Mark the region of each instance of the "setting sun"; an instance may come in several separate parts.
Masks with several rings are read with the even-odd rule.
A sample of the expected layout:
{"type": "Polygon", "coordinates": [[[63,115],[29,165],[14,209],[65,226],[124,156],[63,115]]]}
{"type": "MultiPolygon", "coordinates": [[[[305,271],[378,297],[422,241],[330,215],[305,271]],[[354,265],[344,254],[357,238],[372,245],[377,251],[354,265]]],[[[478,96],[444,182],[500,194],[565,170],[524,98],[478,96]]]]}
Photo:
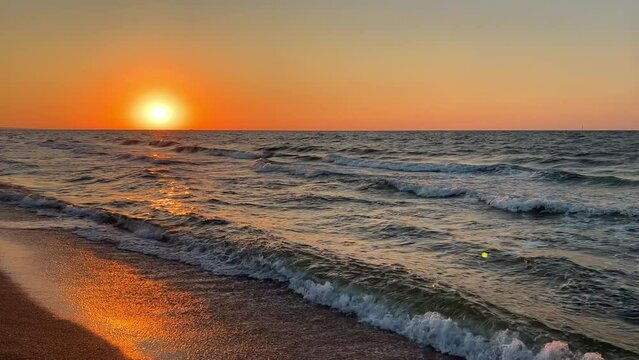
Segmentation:
{"type": "Polygon", "coordinates": [[[149,111],[148,115],[151,120],[158,123],[163,122],[169,121],[171,118],[172,113],[170,109],[166,106],[162,104],[157,104],[159,105],[154,105],[149,111]]]}
{"type": "Polygon", "coordinates": [[[132,118],[138,127],[146,129],[172,129],[181,128],[185,122],[186,112],[184,105],[175,97],[165,93],[154,92],[143,95],[137,100],[133,108],[132,118]]]}

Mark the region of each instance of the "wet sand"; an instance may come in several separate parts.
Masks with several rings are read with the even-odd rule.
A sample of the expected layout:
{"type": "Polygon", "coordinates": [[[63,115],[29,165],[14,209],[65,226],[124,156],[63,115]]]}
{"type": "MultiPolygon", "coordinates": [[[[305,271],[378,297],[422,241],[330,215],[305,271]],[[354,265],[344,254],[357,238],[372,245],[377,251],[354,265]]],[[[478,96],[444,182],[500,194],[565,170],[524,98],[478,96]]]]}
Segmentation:
{"type": "Polygon", "coordinates": [[[125,359],[124,355],[115,347],[88,330],[72,322],[58,318],[48,311],[33,302],[11,281],[4,274],[0,273],[0,359],[125,359]]]}
{"type": "Polygon", "coordinates": [[[25,229],[38,221],[39,217],[20,209],[0,205],[0,268],[23,292],[2,277],[0,343],[0,358],[37,358],[41,355],[55,354],[47,347],[56,347],[66,359],[71,355],[81,358],[118,358],[117,349],[128,358],[241,359],[255,358],[268,359],[453,359],[429,349],[424,349],[398,335],[379,330],[359,322],[353,317],[307,302],[287,289],[285,285],[266,281],[215,276],[196,267],[120,250],[109,244],[89,241],[62,230],[25,229]]]}

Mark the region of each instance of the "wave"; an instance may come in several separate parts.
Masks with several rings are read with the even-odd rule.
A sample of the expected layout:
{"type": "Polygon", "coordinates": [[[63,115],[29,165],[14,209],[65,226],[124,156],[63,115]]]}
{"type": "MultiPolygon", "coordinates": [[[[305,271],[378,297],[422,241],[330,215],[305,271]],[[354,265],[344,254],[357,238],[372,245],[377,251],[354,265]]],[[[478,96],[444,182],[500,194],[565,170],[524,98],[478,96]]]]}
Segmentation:
{"type": "Polygon", "coordinates": [[[566,201],[555,200],[542,196],[531,198],[520,197],[509,195],[487,193],[461,187],[452,187],[413,183],[394,179],[373,177],[336,172],[316,167],[293,164],[279,163],[263,159],[256,161],[253,165],[254,170],[260,172],[281,172],[308,178],[314,178],[324,176],[333,176],[344,181],[351,182],[356,179],[361,183],[360,190],[366,190],[370,189],[395,191],[425,198],[442,198],[463,197],[472,198],[495,209],[512,213],[526,213],[544,215],[582,215],[596,217],[639,217],[639,206],[633,206],[622,208],[590,206],[566,201]]]}
{"type": "Polygon", "coordinates": [[[74,182],[91,183],[98,182],[102,179],[97,179],[93,177],[88,175],[84,175],[84,176],[75,177],[67,180],[69,182],[74,182]]]}
{"type": "Polygon", "coordinates": [[[310,155],[298,155],[294,157],[299,160],[306,161],[314,162],[317,161],[322,160],[322,157],[318,156],[310,155]]]}
{"type": "Polygon", "coordinates": [[[255,153],[246,151],[234,150],[219,148],[210,148],[202,146],[194,145],[182,145],[174,147],[174,151],[180,153],[186,152],[187,153],[206,153],[213,156],[227,157],[232,158],[239,159],[252,160],[269,157],[271,155],[267,153],[255,153]]]}
{"type": "Polygon", "coordinates": [[[136,145],[141,143],[141,141],[140,140],[130,139],[125,139],[120,142],[121,145],[127,145],[125,146],[132,145],[136,145]]]}
{"type": "MultiPolygon", "coordinates": [[[[565,309],[583,314],[590,314],[595,317],[605,312],[607,318],[615,318],[630,324],[639,325],[639,319],[639,291],[633,289],[632,280],[619,280],[619,275],[623,274],[622,279],[629,279],[632,275],[632,269],[615,269],[604,266],[583,265],[569,258],[555,255],[521,255],[500,249],[494,248],[488,249],[492,260],[482,265],[485,269],[494,271],[501,276],[510,276],[523,283],[535,282],[545,278],[544,285],[547,292],[551,294],[557,303],[565,309]],[[583,293],[584,289],[588,289],[589,296],[587,301],[577,301],[583,293]],[[625,304],[618,307],[610,306],[611,301],[625,304]],[[611,288],[609,284],[613,280],[617,286],[611,288]]],[[[462,261],[475,262],[475,258],[469,258],[462,261]]]]}
{"type": "Polygon", "coordinates": [[[269,157],[271,155],[264,153],[256,153],[244,151],[223,149],[217,148],[211,148],[207,150],[207,153],[211,155],[216,156],[228,157],[238,159],[252,160],[269,157]]]}
{"type": "Polygon", "coordinates": [[[324,204],[328,206],[332,206],[336,203],[340,202],[344,202],[366,204],[389,204],[382,201],[374,201],[355,197],[334,195],[324,194],[306,193],[301,195],[292,195],[289,197],[278,199],[278,202],[285,203],[298,203],[303,204],[300,206],[307,206],[311,204],[324,204]]]}
{"type": "Polygon", "coordinates": [[[546,214],[565,215],[576,214],[599,217],[605,216],[614,217],[639,217],[639,207],[635,206],[631,206],[627,208],[601,207],[589,206],[581,204],[549,199],[542,196],[535,198],[527,198],[517,197],[510,195],[473,193],[473,195],[482,202],[496,209],[516,213],[527,213],[546,214]]]}
{"type": "Polygon", "coordinates": [[[150,141],[149,144],[150,146],[161,147],[168,147],[176,145],[180,144],[179,143],[175,141],[167,140],[153,140],[155,141],[150,141]]]}
{"type": "MultiPolygon", "coordinates": [[[[104,209],[78,206],[62,200],[42,196],[30,193],[23,188],[4,184],[0,184],[0,201],[7,202],[38,210],[55,210],[57,213],[77,218],[88,219],[100,224],[107,224],[130,232],[140,237],[165,242],[176,239],[177,235],[170,232],[146,219],[138,218],[104,209]]],[[[205,218],[195,215],[188,215],[180,218],[181,222],[186,224],[190,223],[222,225],[228,225],[230,221],[219,218],[205,218]]]]}
{"type": "Polygon", "coordinates": [[[338,152],[345,153],[365,154],[378,153],[384,152],[384,150],[374,148],[366,147],[359,147],[353,146],[355,147],[348,147],[337,150],[338,152]]]}
{"type": "Polygon", "coordinates": [[[639,207],[633,206],[622,208],[590,206],[566,201],[553,200],[542,196],[534,198],[517,197],[512,195],[492,194],[464,188],[454,187],[444,187],[429,185],[423,185],[389,179],[379,179],[363,188],[370,188],[387,189],[406,193],[425,198],[444,198],[465,196],[474,199],[495,209],[512,213],[526,213],[544,215],[582,215],[596,217],[639,217],[639,207]]]}
{"type": "Polygon", "coordinates": [[[383,239],[404,238],[412,238],[422,240],[436,238],[448,238],[452,236],[449,232],[432,229],[422,226],[416,226],[408,224],[400,224],[390,222],[392,223],[382,223],[370,230],[375,233],[375,235],[383,239]]]}
{"type": "Polygon", "coordinates": [[[443,164],[423,163],[394,162],[386,161],[378,161],[363,159],[358,159],[350,158],[334,155],[329,155],[324,157],[324,161],[343,166],[366,168],[384,169],[389,170],[407,172],[435,172],[458,173],[489,172],[511,172],[520,169],[520,166],[505,164],[483,165],[477,165],[450,163],[443,164]]]}
{"type": "Polygon", "coordinates": [[[101,151],[95,149],[95,146],[89,144],[83,143],[77,140],[57,139],[50,139],[40,142],[35,142],[36,145],[52,149],[59,150],[66,150],[74,154],[81,155],[96,155],[101,156],[108,155],[108,153],[101,151]]]}
{"type": "Polygon", "coordinates": [[[55,149],[69,149],[73,147],[70,143],[71,142],[64,141],[66,142],[61,142],[57,141],[60,139],[48,139],[40,142],[36,142],[37,145],[55,149]]]}
{"type": "Polygon", "coordinates": [[[537,170],[533,172],[532,177],[563,182],[572,182],[595,185],[599,184],[603,185],[620,186],[626,186],[639,185],[639,180],[630,179],[613,176],[605,176],[585,175],[573,172],[561,170],[537,170]]]}
{"type": "Polygon", "coordinates": [[[142,219],[138,219],[100,209],[78,207],[61,200],[49,198],[27,193],[23,189],[1,186],[4,191],[0,190],[0,201],[14,203],[31,209],[48,210],[54,210],[61,214],[79,218],[89,219],[102,224],[108,224],[131,232],[140,237],[164,241],[168,239],[169,234],[161,228],[149,223],[142,219]]]}
{"type": "Polygon", "coordinates": [[[508,164],[499,164],[477,165],[454,163],[434,164],[436,163],[415,163],[403,162],[381,161],[351,158],[335,155],[328,155],[323,158],[324,161],[338,165],[354,167],[381,169],[404,172],[430,172],[453,173],[496,173],[501,174],[530,173],[532,178],[555,181],[566,182],[573,182],[597,185],[597,184],[617,186],[639,185],[639,180],[630,179],[613,176],[605,176],[585,175],[568,171],[555,169],[541,170],[518,165],[508,164]]]}
{"type": "MultiPolygon", "coordinates": [[[[192,145],[193,146],[176,146],[172,151],[179,153],[204,153],[213,156],[224,157],[247,160],[254,160],[270,156],[267,154],[259,154],[236,150],[232,150],[217,148],[210,148],[192,145]]],[[[177,164],[182,164],[186,163],[193,164],[195,163],[183,160],[153,156],[124,153],[116,155],[116,158],[127,160],[150,162],[150,163],[162,165],[177,164]]]]}
{"type": "Polygon", "coordinates": [[[210,155],[215,156],[227,157],[231,158],[253,160],[261,158],[268,157],[269,155],[265,153],[255,153],[246,151],[234,150],[219,148],[212,148],[196,145],[181,145],[179,142],[170,140],[157,140],[149,142],[149,145],[162,148],[173,147],[173,151],[180,153],[198,153],[205,152],[210,155]]]}
{"type": "Polygon", "coordinates": [[[4,165],[13,166],[23,168],[37,168],[38,166],[33,164],[25,163],[27,162],[13,160],[4,158],[0,158],[0,162],[4,165]]]}
{"type": "Polygon", "coordinates": [[[325,147],[310,145],[279,145],[277,146],[265,146],[258,148],[258,150],[266,152],[290,151],[303,153],[315,151],[323,151],[325,147]]]}
{"type": "Polygon", "coordinates": [[[324,169],[294,164],[281,163],[265,159],[259,159],[254,162],[252,166],[253,170],[260,172],[281,172],[305,177],[306,178],[314,178],[323,176],[340,175],[348,175],[335,172],[324,169]]]}
{"type": "Polygon", "coordinates": [[[183,164],[187,162],[170,158],[153,157],[155,156],[137,155],[125,153],[116,155],[116,158],[124,160],[128,160],[145,162],[160,165],[183,164]]]}
{"type": "Polygon", "coordinates": [[[428,198],[444,198],[460,196],[468,193],[470,191],[462,188],[450,187],[442,187],[427,185],[421,185],[389,179],[378,179],[367,185],[364,188],[388,189],[411,194],[421,197],[428,198]]]}
{"type": "Polygon", "coordinates": [[[445,353],[464,357],[469,360],[490,360],[495,359],[520,360],[572,359],[595,360],[604,359],[599,353],[573,353],[565,342],[553,341],[546,343],[536,355],[520,340],[507,330],[499,331],[489,338],[475,334],[455,321],[437,312],[429,311],[418,314],[412,314],[401,307],[395,306],[376,295],[330,280],[317,278],[298,268],[275,252],[248,248],[244,246],[235,246],[227,241],[205,242],[187,235],[172,233],[144,219],[138,219],[100,209],[84,208],[59,200],[38,196],[18,187],[0,186],[0,201],[9,202],[37,210],[54,210],[56,214],[91,220],[100,225],[75,229],[76,233],[89,239],[113,242],[118,248],[199,266],[215,274],[234,276],[246,276],[259,279],[268,279],[287,283],[289,288],[311,302],[328,306],[340,311],[356,315],[360,320],[376,327],[398,333],[420,344],[430,346],[445,353]],[[128,231],[132,235],[120,234],[113,236],[101,226],[111,226],[128,231]]]}
{"type": "Polygon", "coordinates": [[[208,148],[200,146],[195,145],[191,145],[189,146],[176,146],[174,150],[179,153],[185,152],[192,153],[202,152],[208,150],[208,148]]]}
{"type": "Polygon", "coordinates": [[[39,167],[37,165],[24,162],[1,158],[0,159],[0,175],[8,175],[12,174],[16,172],[26,171],[36,169],[39,167]]]}
{"type": "Polygon", "coordinates": [[[610,158],[610,156],[614,156],[614,154],[604,153],[609,158],[596,158],[603,155],[595,153],[591,154],[592,153],[585,153],[575,154],[572,156],[563,156],[559,155],[546,157],[537,158],[536,162],[540,164],[572,164],[576,163],[581,165],[592,166],[596,166],[601,165],[605,166],[616,165],[622,165],[624,162],[618,159],[610,158]]]}
{"type": "Polygon", "coordinates": [[[453,187],[414,183],[400,180],[336,172],[316,167],[312,167],[293,164],[279,163],[263,159],[256,161],[253,165],[254,170],[260,172],[281,172],[308,178],[314,178],[324,176],[332,176],[345,182],[357,181],[361,183],[360,190],[367,190],[371,189],[396,191],[424,198],[442,198],[465,197],[474,199],[495,209],[512,213],[525,213],[543,215],[579,215],[597,217],[628,217],[632,218],[639,217],[639,206],[633,206],[622,208],[591,206],[565,201],[555,200],[542,196],[530,198],[509,195],[485,193],[480,191],[461,187],[453,187]]]}

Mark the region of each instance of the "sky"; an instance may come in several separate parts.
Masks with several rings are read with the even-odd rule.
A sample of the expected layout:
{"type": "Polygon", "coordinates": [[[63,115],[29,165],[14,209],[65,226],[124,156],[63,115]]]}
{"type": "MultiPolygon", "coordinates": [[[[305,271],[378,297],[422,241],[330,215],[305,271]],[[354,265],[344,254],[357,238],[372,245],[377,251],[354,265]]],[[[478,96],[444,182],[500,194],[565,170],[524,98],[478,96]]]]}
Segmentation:
{"type": "Polygon", "coordinates": [[[124,129],[153,128],[153,124],[138,113],[148,95],[161,93],[180,109],[179,116],[172,114],[164,127],[183,129],[297,130],[346,130],[639,129],[639,0],[489,0],[459,1],[349,0],[175,1],[0,0],[0,127],[91,129],[124,129]]]}

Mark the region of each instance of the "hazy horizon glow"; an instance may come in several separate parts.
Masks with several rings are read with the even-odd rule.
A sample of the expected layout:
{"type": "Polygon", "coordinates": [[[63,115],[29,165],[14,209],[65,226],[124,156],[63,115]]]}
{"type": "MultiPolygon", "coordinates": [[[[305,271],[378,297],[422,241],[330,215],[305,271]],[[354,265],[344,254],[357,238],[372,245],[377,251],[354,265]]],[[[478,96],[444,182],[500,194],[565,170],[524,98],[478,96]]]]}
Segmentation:
{"type": "Polygon", "coordinates": [[[4,50],[0,62],[0,127],[95,129],[136,129],[153,127],[130,119],[139,98],[158,89],[179,102],[180,119],[165,128],[190,129],[289,130],[336,130],[639,129],[639,2],[631,0],[496,1],[469,2],[461,1],[221,1],[199,2],[173,1],[90,1],[0,0],[0,45],[4,50]]]}

